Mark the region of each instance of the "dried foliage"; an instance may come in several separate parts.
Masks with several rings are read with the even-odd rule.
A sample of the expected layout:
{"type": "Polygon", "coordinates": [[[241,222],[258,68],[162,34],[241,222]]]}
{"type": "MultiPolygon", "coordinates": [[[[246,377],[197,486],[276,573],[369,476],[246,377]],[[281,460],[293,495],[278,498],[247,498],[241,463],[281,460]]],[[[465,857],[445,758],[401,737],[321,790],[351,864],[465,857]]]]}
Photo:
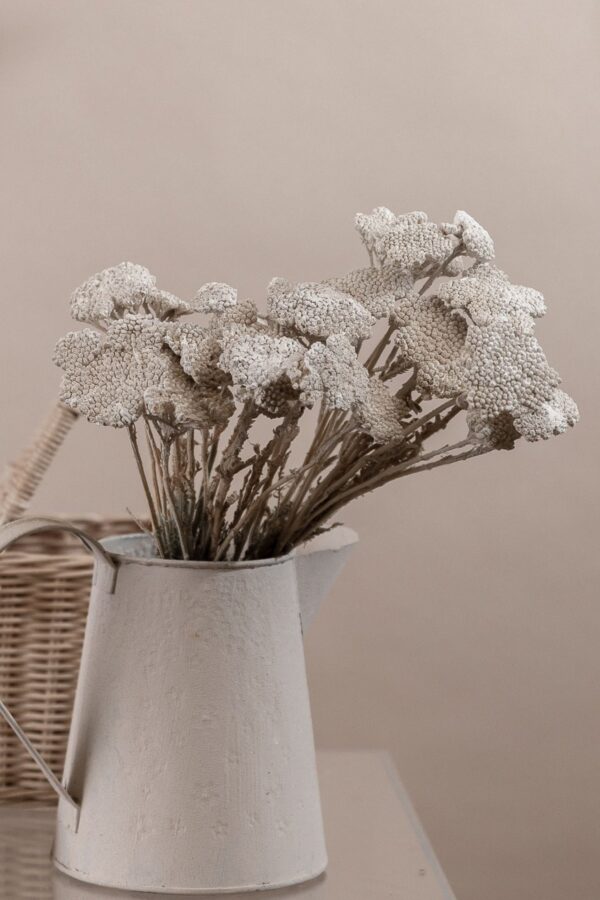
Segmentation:
{"type": "Polygon", "coordinates": [[[492,262],[495,247],[488,233],[468,213],[459,210],[451,224],[436,225],[422,211],[399,216],[384,207],[356,217],[356,226],[369,255],[369,266],[320,282],[293,283],[277,277],[268,286],[266,315],[249,300],[238,301],[236,289],[221,283],[206,283],[189,302],[157,288],[156,279],[144,267],[127,262],[89,278],[71,297],[72,316],[93,326],[60,339],[54,359],[64,371],[60,398],[67,406],[96,423],[127,429],[148,501],[158,553],[166,558],[211,560],[264,558],[284,554],[332,524],[332,518],[348,502],[394,479],[458,462],[497,449],[511,449],[520,436],[531,442],[563,432],[579,418],[574,402],[558,388],[559,380],[534,336],[534,319],[546,311],[541,293],[512,283],[492,262]],[[443,444],[438,436],[461,413],[467,430],[459,440],[443,444]],[[309,449],[298,456],[300,425],[314,429],[309,449]],[[270,424],[267,440],[256,437],[261,418],[270,424]]]}

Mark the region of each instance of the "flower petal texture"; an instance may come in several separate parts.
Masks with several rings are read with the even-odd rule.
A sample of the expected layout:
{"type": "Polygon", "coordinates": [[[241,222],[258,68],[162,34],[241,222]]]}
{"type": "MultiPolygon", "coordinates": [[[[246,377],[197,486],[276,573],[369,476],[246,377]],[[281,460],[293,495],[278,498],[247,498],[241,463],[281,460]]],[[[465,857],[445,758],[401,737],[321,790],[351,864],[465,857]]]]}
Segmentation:
{"type": "Polygon", "coordinates": [[[329,408],[353,412],[360,429],[371,435],[379,443],[399,438],[403,431],[401,417],[406,412],[403,402],[395,398],[378,378],[371,377],[356,355],[356,350],[345,335],[332,335],[324,342],[315,342],[304,356],[305,373],[300,383],[303,399],[309,406],[320,400],[329,408]]]}
{"type": "Polygon", "coordinates": [[[294,284],[282,278],[275,278],[269,283],[268,294],[269,315],[272,321],[302,334],[317,338],[326,338],[332,335],[343,334],[353,343],[368,337],[375,322],[374,316],[360,303],[351,296],[325,283],[309,282],[294,284]]]}
{"type": "Polygon", "coordinates": [[[414,279],[399,266],[392,264],[379,268],[371,267],[355,270],[345,275],[329,279],[323,283],[338,291],[347,294],[366,308],[373,317],[377,319],[389,317],[393,311],[396,302],[403,297],[411,296],[414,291],[414,279]]]}
{"type": "Polygon", "coordinates": [[[357,214],[355,221],[356,227],[368,251],[382,263],[395,263],[405,272],[415,272],[424,264],[430,262],[440,262],[453,251],[455,243],[437,224],[430,221],[425,213],[420,211],[398,216],[385,207],[378,207],[370,214],[357,214]]]}
{"type": "Polygon", "coordinates": [[[467,253],[474,258],[481,261],[488,261],[494,258],[495,252],[493,240],[487,231],[471,216],[467,212],[460,210],[455,213],[453,224],[454,226],[454,234],[461,237],[466,249],[467,253]]]}
{"type": "Polygon", "coordinates": [[[237,290],[226,283],[214,282],[210,282],[205,284],[199,289],[193,302],[193,308],[195,312],[210,313],[221,313],[237,304],[237,290]]]}
{"type": "Polygon", "coordinates": [[[227,378],[225,374],[219,367],[219,359],[222,349],[217,332],[196,322],[178,322],[166,324],[164,338],[165,342],[178,357],[183,372],[191,378],[196,384],[209,389],[227,384],[227,378]]]}
{"type": "Polygon", "coordinates": [[[130,262],[124,262],[116,266],[104,270],[86,280],[80,287],[75,290],[71,298],[71,313],[74,319],[92,324],[101,324],[113,319],[120,318],[129,313],[153,314],[161,318],[172,312],[178,313],[192,311],[190,305],[172,294],[158,289],[156,277],[151,274],[147,268],[130,262]]]}
{"type": "Polygon", "coordinates": [[[543,316],[546,311],[543,295],[532,288],[511,284],[506,274],[492,265],[484,264],[475,266],[465,272],[463,276],[441,284],[437,290],[437,296],[451,309],[456,309],[468,314],[475,324],[480,326],[488,324],[496,317],[505,315],[515,317],[523,315],[522,327],[532,330],[535,324],[530,319],[543,316]]]}
{"type": "Polygon", "coordinates": [[[302,345],[295,338],[278,336],[266,330],[234,324],[224,331],[221,341],[220,367],[231,376],[234,395],[240,400],[252,400],[270,416],[284,415],[289,403],[298,399],[299,392],[297,387],[301,372],[300,363],[305,351],[302,345]]]}

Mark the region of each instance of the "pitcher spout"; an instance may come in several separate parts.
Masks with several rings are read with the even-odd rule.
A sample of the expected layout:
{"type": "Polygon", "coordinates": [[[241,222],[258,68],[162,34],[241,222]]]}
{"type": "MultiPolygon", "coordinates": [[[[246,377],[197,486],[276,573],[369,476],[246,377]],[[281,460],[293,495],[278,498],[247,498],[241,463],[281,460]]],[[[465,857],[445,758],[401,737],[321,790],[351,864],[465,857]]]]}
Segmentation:
{"type": "Polygon", "coordinates": [[[358,540],[358,535],[350,528],[343,526],[338,526],[312,539],[296,551],[295,560],[301,617],[303,632],[306,633],[335,580],[343,568],[354,546],[358,540]]]}

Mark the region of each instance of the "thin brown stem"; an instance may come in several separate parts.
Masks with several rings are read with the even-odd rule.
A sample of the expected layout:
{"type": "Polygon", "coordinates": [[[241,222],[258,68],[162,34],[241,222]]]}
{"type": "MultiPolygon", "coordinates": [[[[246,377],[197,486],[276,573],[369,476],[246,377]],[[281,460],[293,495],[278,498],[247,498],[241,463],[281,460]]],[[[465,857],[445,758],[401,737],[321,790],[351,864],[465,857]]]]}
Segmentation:
{"type": "Polygon", "coordinates": [[[147,501],[154,531],[160,555],[164,558],[166,554],[162,539],[161,529],[154,500],[148,482],[139,448],[135,423],[128,428],[131,445],[140,476],[147,501]]]}
{"type": "Polygon", "coordinates": [[[179,541],[181,553],[184,560],[190,560],[190,550],[188,541],[181,521],[179,512],[171,481],[170,466],[170,459],[171,443],[165,441],[162,448],[161,457],[163,481],[171,510],[172,517],[177,533],[179,541]]]}

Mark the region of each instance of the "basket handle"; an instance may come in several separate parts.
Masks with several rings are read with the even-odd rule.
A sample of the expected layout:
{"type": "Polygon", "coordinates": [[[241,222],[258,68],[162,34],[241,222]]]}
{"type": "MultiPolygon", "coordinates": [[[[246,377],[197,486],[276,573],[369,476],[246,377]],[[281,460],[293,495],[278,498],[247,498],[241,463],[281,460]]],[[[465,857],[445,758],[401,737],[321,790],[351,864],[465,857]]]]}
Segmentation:
{"type": "Polygon", "coordinates": [[[62,404],[56,404],[51,410],[31,444],[21,455],[17,461],[8,465],[0,485],[0,523],[22,516],[62,443],[76,420],[79,416],[62,404]]]}
{"type": "MultiPolygon", "coordinates": [[[[49,518],[28,517],[7,524],[0,528],[0,551],[5,550],[16,541],[23,536],[48,530],[59,529],[69,532],[79,538],[88,550],[92,552],[95,562],[93,583],[101,590],[110,594],[114,593],[118,565],[101,545],[72,524],[49,518]]],[[[66,803],[58,808],[66,821],[76,832],[78,826],[80,807],[42,757],[4,703],[0,699],[0,716],[5,720],[42,772],[52,788],[66,803]]]]}

